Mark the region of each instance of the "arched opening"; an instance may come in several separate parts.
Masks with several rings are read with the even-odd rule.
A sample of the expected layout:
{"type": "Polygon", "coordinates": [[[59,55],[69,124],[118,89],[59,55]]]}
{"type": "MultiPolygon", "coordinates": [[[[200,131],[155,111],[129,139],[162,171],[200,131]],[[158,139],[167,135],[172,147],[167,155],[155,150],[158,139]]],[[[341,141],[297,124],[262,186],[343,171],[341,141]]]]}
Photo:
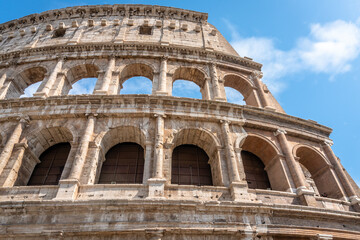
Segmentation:
{"type": "Polygon", "coordinates": [[[152,92],[152,81],[149,79],[145,77],[133,77],[129,79],[128,79],[122,84],[121,93],[122,94],[151,94],[152,92]]]}
{"type": "Polygon", "coordinates": [[[265,166],[259,157],[252,153],[247,151],[241,151],[241,155],[244,167],[245,174],[247,183],[248,183],[248,187],[254,189],[270,189],[270,183],[268,177],[268,176],[265,170],[265,166]]]}
{"type": "Polygon", "coordinates": [[[33,94],[36,92],[39,87],[41,83],[42,82],[38,82],[34,83],[30,85],[24,89],[24,94],[21,95],[20,98],[31,97],[33,97],[33,94]]]}
{"type": "Polygon", "coordinates": [[[204,150],[194,145],[184,144],[186,145],[181,145],[175,148],[172,155],[172,173],[171,182],[172,184],[187,185],[196,185],[200,186],[207,185],[212,185],[212,177],[210,165],[208,164],[209,158],[204,150]]]}
{"type": "Polygon", "coordinates": [[[206,86],[205,74],[201,71],[195,68],[185,67],[180,67],[174,71],[172,82],[173,80],[172,94],[173,96],[186,97],[202,99],[210,99],[208,86],[206,86]]]}
{"type": "Polygon", "coordinates": [[[246,181],[249,179],[248,184],[249,188],[255,188],[266,189],[270,188],[273,190],[282,191],[286,191],[292,187],[289,180],[287,177],[286,165],[284,161],[280,156],[281,156],[279,151],[275,145],[270,142],[266,137],[255,134],[249,134],[246,138],[244,142],[241,147],[241,161],[244,167],[246,181]],[[266,185],[268,181],[270,185],[266,185]]]}
{"type": "MultiPolygon", "coordinates": [[[[98,165],[99,167],[95,177],[95,182],[102,183],[125,183],[124,175],[121,176],[112,180],[110,175],[114,172],[107,173],[109,166],[114,166],[114,164],[121,164],[122,158],[132,155],[131,159],[133,159],[131,164],[126,162],[131,161],[127,157],[124,161],[124,164],[128,164],[129,167],[133,164],[131,172],[125,174],[134,174],[134,170],[133,172],[135,162],[137,162],[136,166],[141,167],[142,168],[137,170],[136,183],[141,183],[144,181],[143,177],[145,176],[146,180],[147,180],[150,170],[148,167],[145,169],[146,173],[144,173],[144,169],[145,159],[149,153],[144,151],[146,147],[145,142],[146,137],[144,132],[139,127],[129,126],[121,126],[117,127],[114,127],[105,133],[100,134],[98,139],[94,140],[99,143],[104,153],[108,153],[103,157],[98,157],[98,165]],[[119,160],[114,160],[111,154],[118,154],[119,160]],[[99,175],[108,174],[105,179],[99,175]],[[130,154],[126,151],[131,149],[130,154]],[[110,156],[113,160],[108,161],[110,156]],[[142,177],[140,178],[140,172],[142,177]],[[135,159],[139,158],[139,160],[135,159]]],[[[134,179],[134,177],[130,177],[130,179],[134,179]]]]}
{"type": "Polygon", "coordinates": [[[331,167],[324,157],[319,153],[315,150],[307,146],[299,146],[295,148],[295,153],[298,159],[308,183],[314,190],[318,194],[323,197],[326,197],[338,199],[342,198],[344,195],[339,183],[334,172],[332,171],[331,167]]]}
{"type": "Polygon", "coordinates": [[[78,81],[73,84],[71,90],[67,93],[70,95],[75,95],[88,94],[92,94],[93,91],[96,84],[97,78],[84,78],[78,81]]]}
{"type": "MultiPolygon", "coordinates": [[[[250,82],[243,77],[240,76],[236,74],[229,74],[224,77],[224,85],[225,89],[227,98],[231,100],[234,95],[235,94],[230,91],[232,90],[226,90],[227,88],[226,87],[233,89],[240,93],[243,97],[243,100],[239,102],[245,102],[247,106],[248,105],[259,107],[260,106],[256,95],[254,91],[254,88],[250,82]]],[[[239,101],[239,97],[237,97],[236,101],[239,101]]],[[[240,103],[236,102],[234,103],[236,103],[240,103]]]]}
{"type": "Polygon", "coordinates": [[[245,105],[246,105],[243,95],[240,92],[233,88],[229,87],[225,87],[225,91],[227,100],[227,102],[236,104],[245,105]]]}
{"type": "Polygon", "coordinates": [[[139,144],[128,142],[118,144],[111,148],[106,154],[104,163],[103,163],[98,183],[101,184],[130,184],[135,183],[139,184],[143,182],[144,160],[144,150],[139,144]]]}
{"type": "Polygon", "coordinates": [[[173,82],[172,95],[176,97],[184,97],[189,98],[202,99],[202,95],[200,91],[200,87],[196,84],[190,81],[184,80],[177,80],[173,82]]]}
{"type": "Polygon", "coordinates": [[[25,70],[18,74],[15,78],[4,83],[7,89],[6,92],[5,98],[31,97],[34,92],[36,91],[39,86],[41,82],[45,77],[47,71],[45,68],[41,67],[34,67],[25,70]]]}
{"type": "MultiPolygon", "coordinates": [[[[220,155],[218,150],[220,145],[218,140],[212,133],[207,131],[203,129],[190,128],[188,129],[183,129],[176,133],[174,138],[172,147],[167,154],[172,157],[169,163],[169,168],[173,170],[173,166],[177,166],[172,162],[174,161],[173,157],[178,157],[176,151],[181,151],[182,147],[175,151],[179,146],[186,146],[186,148],[191,150],[196,157],[197,151],[201,152],[204,151],[207,157],[206,164],[210,169],[211,183],[216,186],[220,186],[226,184],[224,182],[223,175],[220,159],[220,155]],[[198,148],[201,150],[196,150],[198,148]]],[[[171,174],[173,177],[173,172],[171,174]]],[[[171,180],[171,182],[175,182],[171,180]]]]}
{"type": "Polygon", "coordinates": [[[65,76],[57,83],[58,87],[55,88],[60,88],[62,89],[60,94],[62,95],[71,94],[69,95],[88,94],[92,94],[98,78],[99,69],[96,65],[92,64],[82,64],[84,65],[79,65],[72,68],[68,70],[65,76]]]}
{"type": "Polygon", "coordinates": [[[41,154],[40,158],[40,163],[37,164],[34,169],[27,185],[31,186],[32,185],[57,185],[59,181],[64,167],[70,151],[71,147],[69,143],[59,143],[48,148],[44,153],[41,154]]]}
{"type": "Polygon", "coordinates": [[[151,94],[152,90],[152,83],[154,76],[153,69],[149,66],[145,64],[139,63],[135,63],[126,66],[121,72],[120,83],[120,94],[151,94]]]}

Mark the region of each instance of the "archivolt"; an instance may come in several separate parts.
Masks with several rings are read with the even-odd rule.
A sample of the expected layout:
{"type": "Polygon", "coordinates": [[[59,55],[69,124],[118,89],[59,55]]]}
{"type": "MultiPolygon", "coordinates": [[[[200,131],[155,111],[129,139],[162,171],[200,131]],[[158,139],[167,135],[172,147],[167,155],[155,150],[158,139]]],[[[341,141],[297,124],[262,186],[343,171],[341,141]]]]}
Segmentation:
{"type": "Polygon", "coordinates": [[[192,144],[197,146],[203,149],[207,154],[210,158],[212,157],[215,152],[221,145],[217,137],[213,135],[210,131],[204,129],[198,128],[184,128],[186,129],[181,129],[175,136],[173,140],[173,149],[178,146],[184,144],[192,144]]]}
{"type": "Polygon", "coordinates": [[[104,151],[105,154],[109,149],[117,144],[125,142],[132,142],[136,143],[140,145],[145,149],[146,133],[138,127],[130,126],[118,126],[120,127],[113,128],[109,130],[106,133],[105,131],[101,133],[96,137],[95,142],[101,145],[104,151]]]}

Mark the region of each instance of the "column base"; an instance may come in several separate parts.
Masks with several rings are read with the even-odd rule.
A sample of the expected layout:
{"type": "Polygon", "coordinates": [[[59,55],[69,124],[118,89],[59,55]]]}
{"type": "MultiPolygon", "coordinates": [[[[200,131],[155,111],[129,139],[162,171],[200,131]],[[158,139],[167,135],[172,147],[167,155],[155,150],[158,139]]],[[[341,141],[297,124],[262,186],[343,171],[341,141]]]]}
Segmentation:
{"type": "Polygon", "coordinates": [[[76,199],[78,193],[78,189],[80,184],[78,180],[74,179],[68,179],[64,180],[60,180],[59,183],[59,188],[55,199],[58,200],[67,200],[72,201],[76,199]]]}
{"type": "Polygon", "coordinates": [[[155,95],[162,96],[168,96],[168,92],[164,91],[157,91],[156,90],[155,95]]]}
{"type": "Polygon", "coordinates": [[[271,111],[276,111],[276,109],[274,107],[270,106],[265,106],[264,109],[271,111]]]}
{"type": "Polygon", "coordinates": [[[303,186],[296,188],[296,193],[298,197],[299,197],[302,204],[308,206],[316,207],[320,207],[318,203],[315,198],[315,194],[313,191],[309,190],[304,186],[303,186]]]}
{"type": "Polygon", "coordinates": [[[214,100],[219,101],[225,102],[226,100],[226,98],[219,97],[215,97],[214,100]]]}
{"type": "Polygon", "coordinates": [[[356,196],[351,196],[350,198],[349,196],[349,201],[350,201],[352,206],[356,212],[360,212],[360,198],[359,198],[356,196]]]}
{"type": "Polygon", "coordinates": [[[47,98],[48,96],[49,95],[43,92],[36,92],[32,95],[35,97],[47,98]]]}
{"type": "Polygon", "coordinates": [[[232,200],[238,202],[262,202],[257,200],[255,195],[253,194],[249,194],[247,190],[248,190],[248,186],[246,182],[232,182],[229,187],[230,189],[232,200]]]}
{"type": "Polygon", "coordinates": [[[333,235],[325,234],[317,234],[317,239],[320,240],[332,240],[333,239],[333,235]]]}
{"type": "Polygon", "coordinates": [[[107,91],[103,90],[94,90],[93,94],[98,95],[107,95],[107,91]]]}
{"type": "Polygon", "coordinates": [[[162,199],[165,197],[164,194],[164,189],[166,181],[166,179],[155,178],[151,178],[147,180],[148,188],[148,194],[147,198],[158,199],[162,199]]]}

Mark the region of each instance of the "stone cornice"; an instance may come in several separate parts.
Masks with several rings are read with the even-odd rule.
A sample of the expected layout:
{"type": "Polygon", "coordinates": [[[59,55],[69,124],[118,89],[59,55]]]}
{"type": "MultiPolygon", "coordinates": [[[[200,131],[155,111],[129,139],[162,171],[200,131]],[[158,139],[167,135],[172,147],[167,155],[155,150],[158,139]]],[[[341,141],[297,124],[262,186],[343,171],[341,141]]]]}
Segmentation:
{"type": "Polygon", "coordinates": [[[91,18],[111,16],[117,16],[121,18],[135,16],[141,16],[156,17],[160,19],[170,19],[183,20],[195,22],[206,22],[208,17],[207,13],[198,12],[194,11],[177,8],[152,5],[128,4],[117,4],[113,5],[98,5],[78,6],[59,9],[51,10],[26,16],[21,18],[0,24],[0,32],[7,30],[12,31],[24,27],[44,23],[46,23],[57,20],[64,20],[78,18],[91,18]]]}
{"type": "MultiPolygon", "coordinates": [[[[234,64],[261,71],[262,64],[240,57],[230,55],[219,52],[210,52],[200,48],[196,48],[175,46],[163,46],[156,44],[143,44],[133,43],[115,44],[110,42],[106,43],[77,45],[61,45],[28,49],[0,54],[0,63],[5,62],[9,63],[13,59],[27,58],[31,56],[36,56],[36,54],[53,56],[54,54],[58,55],[60,53],[69,55],[65,57],[71,58],[71,54],[79,58],[79,53],[88,58],[88,52],[92,52],[93,58],[106,56],[125,57],[128,55],[130,57],[134,57],[134,52],[139,51],[139,57],[160,57],[165,54],[170,58],[178,58],[179,54],[191,60],[202,58],[211,61],[216,60],[219,65],[219,62],[234,64]],[[99,52],[97,54],[93,52],[99,52]]],[[[1,67],[6,67],[7,64],[3,65],[1,67]]]]}
{"type": "Polygon", "coordinates": [[[183,98],[179,98],[167,96],[143,95],[77,95],[69,96],[49,97],[45,99],[37,98],[26,98],[6,100],[0,100],[0,111],[3,110],[0,116],[0,121],[5,121],[14,120],[21,114],[29,115],[33,120],[40,119],[63,117],[83,117],[85,113],[91,112],[99,114],[99,118],[104,117],[118,117],[124,114],[129,117],[152,115],[160,109],[165,114],[169,117],[177,117],[193,119],[201,119],[205,121],[210,121],[219,122],[220,118],[230,121],[234,124],[239,124],[248,127],[265,129],[271,131],[275,131],[280,127],[286,129],[289,135],[298,136],[318,142],[324,142],[328,137],[332,130],[329,128],[311,121],[305,120],[281,113],[270,111],[255,107],[238,105],[224,102],[183,98]],[[66,106],[75,106],[66,111],[66,106]],[[111,104],[111,112],[109,107],[111,104]]]}

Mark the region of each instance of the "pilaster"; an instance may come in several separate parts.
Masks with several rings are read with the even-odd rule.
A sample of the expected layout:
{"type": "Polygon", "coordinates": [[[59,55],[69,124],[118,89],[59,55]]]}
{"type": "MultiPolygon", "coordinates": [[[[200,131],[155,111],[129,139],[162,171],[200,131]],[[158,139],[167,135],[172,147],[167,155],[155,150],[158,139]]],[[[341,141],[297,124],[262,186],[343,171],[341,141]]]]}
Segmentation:
{"type": "Polygon", "coordinates": [[[252,73],[251,77],[257,89],[258,94],[259,92],[260,101],[262,104],[263,108],[273,111],[277,110],[272,106],[271,105],[267,95],[265,93],[263,88],[263,84],[260,79],[264,76],[263,75],[262,72],[258,71],[256,71],[252,73]]]}
{"type": "Polygon", "coordinates": [[[341,182],[341,183],[344,188],[346,193],[349,198],[349,200],[353,206],[356,211],[360,212],[360,199],[357,195],[350,182],[342,169],[342,167],[340,163],[331,148],[332,144],[333,144],[332,141],[328,140],[324,142],[322,146],[327,157],[331,163],[334,167],[334,169],[341,182]]]}
{"type": "Polygon", "coordinates": [[[98,79],[99,82],[100,80],[99,88],[94,90],[94,94],[108,94],[110,84],[111,84],[112,77],[115,66],[115,57],[111,56],[113,57],[110,57],[106,71],[103,76],[103,77],[98,79]]]}
{"type": "Polygon", "coordinates": [[[163,170],[164,152],[163,147],[164,141],[163,143],[164,133],[164,120],[166,116],[162,114],[154,114],[155,119],[156,117],[155,136],[154,162],[153,174],[152,178],[147,180],[148,188],[148,198],[164,198],[164,189],[166,181],[163,175],[163,170]]]}
{"type": "Polygon", "coordinates": [[[221,94],[221,92],[218,77],[217,71],[217,67],[215,63],[211,63],[210,66],[210,74],[213,88],[214,94],[214,100],[222,101],[226,101],[226,97],[225,99],[221,94]]]}
{"type": "Polygon", "coordinates": [[[159,78],[159,82],[157,91],[154,93],[157,95],[168,95],[167,86],[167,64],[168,58],[167,56],[163,56],[161,59],[160,65],[159,78]]]}
{"type": "Polygon", "coordinates": [[[318,205],[314,196],[314,192],[307,189],[306,186],[306,182],[305,177],[298,162],[295,159],[293,155],[285,134],[287,132],[283,129],[278,129],[274,134],[278,139],[280,143],[282,150],[285,155],[285,158],[288,166],[296,188],[296,192],[302,203],[305,205],[317,207],[318,205]]]}
{"type": "Polygon", "coordinates": [[[27,126],[29,122],[29,118],[27,117],[21,117],[18,122],[10,136],[5,145],[0,155],[0,175],[1,175],[6,165],[7,165],[13,151],[15,144],[19,142],[23,129],[27,126]]]}
{"type": "Polygon", "coordinates": [[[44,97],[44,98],[49,96],[50,91],[55,83],[59,72],[61,72],[64,61],[64,59],[60,57],[56,64],[48,78],[43,80],[44,82],[45,80],[43,87],[38,89],[38,90],[35,94],[34,92],[34,96],[39,97],[44,97]]]}

